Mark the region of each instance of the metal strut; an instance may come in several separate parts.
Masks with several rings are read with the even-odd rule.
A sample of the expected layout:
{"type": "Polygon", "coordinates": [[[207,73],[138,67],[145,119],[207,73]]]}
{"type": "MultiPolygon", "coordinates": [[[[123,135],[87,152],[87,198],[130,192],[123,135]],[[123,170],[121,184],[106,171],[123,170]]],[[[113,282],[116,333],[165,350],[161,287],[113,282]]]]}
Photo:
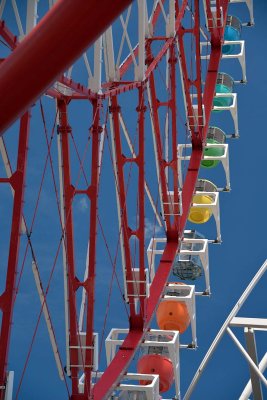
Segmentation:
{"type": "Polygon", "coordinates": [[[0,388],[0,399],[2,400],[4,396],[7,374],[8,352],[11,333],[11,329],[14,303],[16,294],[16,281],[18,258],[20,241],[22,217],[23,207],[27,160],[28,145],[30,122],[30,112],[26,112],[22,117],[20,123],[19,140],[18,147],[17,166],[16,171],[12,174],[10,178],[1,178],[0,183],[9,183],[14,191],[13,209],[12,216],[11,231],[9,247],[8,263],[7,268],[5,289],[0,296],[0,308],[2,312],[2,320],[0,328],[0,388]]]}
{"type": "Polygon", "coordinates": [[[16,49],[0,66],[0,107],[2,114],[0,124],[0,135],[24,112],[28,109],[41,94],[52,85],[59,75],[63,73],[100,35],[125,8],[130,4],[132,0],[113,0],[110,8],[110,0],[102,0],[100,8],[98,0],[87,1],[83,0],[58,0],[52,8],[16,49]],[[50,68],[46,68],[48,59],[50,68]]]}
{"type": "MultiPolygon", "coordinates": [[[[210,27],[212,45],[204,91],[202,94],[200,63],[199,34],[200,24],[198,10],[199,2],[195,0],[195,24],[192,33],[195,37],[197,50],[196,56],[197,82],[190,83],[197,88],[198,110],[205,110],[205,114],[200,116],[191,128],[193,149],[187,174],[182,192],[183,208],[183,214],[179,216],[177,222],[172,223],[170,218],[166,217],[167,243],[155,275],[150,287],[150,294],[145,303],[145,317],[144,326],[130,330],[122,345],[109,365],[94,387],[94,400],[107,399],[124,374],[144,336],[163,292],[171,270],[173,262],[179,248],[179,241],[182,237],[191,203],[199,170],[213,104],[213,99],[221,54],[221,39],[223,35],[223,26],[214,25],[210,27]]],[[[154,130],[153,134],[156,145],[156,157],[161,168],[159,172],[159,181],[163,203],[168,197],[168,187],[164,170],[166,162],[163,158],[159,123],[157,115],[158,103],[155,89],[154,72],[163,55],[172,47],[182,28],[182,18],[188,1],[184,1],[181,7],[177,12],[177,18],[175,26],[175,38],[167,38],[159,53],[154,57],[148,52],[149,63],[145,75],[148,80],[151,95],[152,117],[154,130]]],[[[226,21],[228,1],[220,1],[219,10],[220,20],[226,21]]],[[[187,76],[187,66],[185,62],[185,55],[183,50],[180,55],[183,60],[182,64],[183,76],[187,76]]],[[[185,87],[187,93],[188,105],[191,100],[190,93],[190,84],[185,87]]],[[[113,95],[120,93],[114,89],[113,95]]],[[[164,207],[167,215],[169,207],[164,207]]],[[[149,50],[149,38],[146,46],[149,50]]]]}
{"type": "Polygon", "coordinates": [[[92,144],[91,179],[89,186],[82,191],[86,195],[90,201],[90,210],[89,253],[87,270],[89,275],[84,277],[84,281],[80,281],[76,275],[74,235],[73,224],[73,200],[75,195],[79,193],[71,183],[70,146],[69,141],[71,130],[68,120],[68,113],[67,100],[58,101],[59,119],[59,125],[58,129],[61,139],[62,167],[63,173],[64,215],[65,226],[64,231],[66,246],[65,250],[66,254],[67,278],[68,285],[67,298],[69,310],[69,343],[68,343],[70,363],[69,367],[72,381],[72,400],[78,399],[87,399],[91,389],[91,373],[94,361],[94,337],[93,333],[94,325],[95,281],[96,248],[97,228],[97,206],[99,183],[99,173],[100,169],[99,162],[99,151],[100,143],[99,136],[102,132],[102,128],[99,123],[101,103],[97,100],[93,101],[93,124],[91,128],[92,144]],[[77,290],[82,287],[85,291],[87,299],[86,304],[86,317],[85,344],[82,340],[83,333],[79,329],[77,307],[77,290]],[[78,386],[79,380],[79,374],[81,370],[85,375],[84,393],[80,395],[78,386]]]}
{"type": "MultiPolygon", "coordinates": [[[[196,48],[196,81],[189,81],[183,45],[183,29],[182,20],[189,1],[183,0],[181,6],[176,1],[176,19],[172,26],[172,36],[163,38],[165,42],[157,54],[153,55],[150,46],[152,39],[146,37],[142,45],[146,49],[147,67],[140,81],[134,81],[121,86],[110,87],[104,94],[93,94],[79,84],[68,82],[80,94],[91,99],[93,107],[91,182],[85,191],[90,201],[90,241],[88,263],[88,275],[82,283],[76,276],[72,214],[72,204],[76,191],[71,182],[69,139],[71,129],[68,122],[66,98],[58,99],[62,158],[66,252],[66,260],[68,281],[67,300],[69,304],[69,341],[70,369],[72,384],[72,400],[86,399],[93,393],[94,400],[105,400],[120,381],[145,335],[166,285],[183,234],[195,187],[210,119],[221,52],[221,41],[227,13],[228,0],[216,0],[216,17],[209,21],[208,27],[211,35],[211,52],[203,95],[201,82],[199,38],[200,23],[199,18],[199,0],[195,0],[194,27],[189,33],[194,36],[196,48]],[[112,361],[102,376],[92,389],[91,379],[93,359],[93,326],[94,312],[97,217],[97,205],[99,173],[99,116],[100,100],[110,98],[117,165],[118,196],[121,212],[121,224],[123,239],[128,293],[134,293],[133,284],[132,261],[129,243],[131,236],[135,236],[139,241],[139,256],[140,278],[139,290],[141,307],[139,313],[135,312],[134,301],[130,300],[130,328],[129,333],[112,361]],[[145,110],[144,105],[144,86],[148,83],[152,108],[153,132],[160,178],[159,182],[166,223],[167,243],[150,288],[150,295],[145,299],[141,295],[145,294],[144,275],[144,151],[143,147],[145,110]],[[192,139],[192,154],[182,193],[183,213],[179,215],[177,204],[172,219],[170,213],[168,181],[165,172],[167,166],[173,175],[174,185],[174,204],[178,203],[177,145],[176,106],[175,87],[176,45],[177,37],[179,42],[179,54],[184,86],[188,118],[192,139]],[[139,151],[135,159],[128,160],[123,156],[120,141],[120,127],[118,101],[119,94],[136,88],[139,90],[138,115],[139,151]],[[168,52],[170,67],[171,96],[168,106],[171,110],[172,126],[172,134],[171,160],[165,160],[163,155],[156,92],[155,71],[162,59],[168,52]],[[131,231],[128,223],[123,168],[128,161],[135,162],[139,170],[138,184],[139,196],[139,224],[136,231],[131,231]],[[87,298],[85,344],[83,353],[76,306],[76,291],[82,287],[86,292],[87,298]],[[197,91],[197,110],[196,119],[190,91],[193,85],[197,91]],[[85,373],[84,393],[79,393],[78,376],[81,370],[85,373]]],[[[0,67],[0,92],[7,95],[1,96],[0,104],[4,117],[1,121],[0,134],[4,131],[25,108],[35,100],[56,78],[110,23],[131,0],[115,1],[110,8],[108,0],[104,0],[101,5],[95,0],[91,2],[77,0],[74,5],[72,0],[59,0],[53,9],[0,67]],[[46,61],[49,57],[53,70],[46,69],[46,61]],[[12,87],[12,100],[10,94],[12,87]]],[[[131,63],[126,61],[119,71],[121,77],[127,70],[131,63]]],[[[212,16],[210,2],[205,0],[208,18],[212,16]]],[[[160,11],[158,6],[151,25],[157,20],[160,11]]],[[[5,367],[5,360],[0,360],[0,366],[5,367]]],[[[0,304],[2,310],[4,301],[1,295],[0,304]]],[[[11,278],[15,279],[14,268],[11,278]]],[[[138,46],[132,53],[137,54],[138,46]]]]}

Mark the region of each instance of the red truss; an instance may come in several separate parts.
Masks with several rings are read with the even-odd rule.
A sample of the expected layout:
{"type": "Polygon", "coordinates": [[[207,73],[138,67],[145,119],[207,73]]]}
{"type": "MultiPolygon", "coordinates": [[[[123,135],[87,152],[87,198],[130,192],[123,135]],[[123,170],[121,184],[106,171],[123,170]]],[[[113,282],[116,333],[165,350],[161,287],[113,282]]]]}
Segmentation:
{"type": "MultiPolygon", "coordinates": [[[[0,91],[6,95],[1,97],[0,108],[3,112],[0,127],[1,133],[45,91],[56,98],[59,115],[59,134],[61,139],[64,203],[64,230],[68,280],[70,361],[72,386],[72,400],[93,398],[101,400],[108,397],[124,375],[147,331],[166,284],[183,235],[198,175],[210,119],[221,52],[221,43],[227,16],[228,0],[216,0],[216,17],[211,10],[210,1],[206,0],[208,27],[211,37],[211,52],[203,91],[201,79],[199,0],[194,1],[192,28],[186,30],[183,26],[183,18],[189,1],[176,2],[175,36],[159,38],[165,42],[157,54],[153,50],[153,41],[160,39],[153,36],[145,40],[145,55],[147,67],[143,81],[108,82],[100,94],[93,93],[82,85],[60,75],[97,37],[128,4],[130,0],[110,2],[105,0],[101,6],[101,19],[99,15],[99,2],[59,0],[54,8],[16,49],[17,41],[4,24],[0,23],[0,34],[14,51],[0,66],[0,91]],[[121,211],[120,220],[127,291],[129,298],[129,333],[110,364],[96,384],[92,388],[93,345],[96,257],[97,219],[99,180],[99,152],[101,127],[100,122],[100,108],[108,98],[114,136],[114,147],[118,200],[121,211]],[[150,97],[153,131],[159,177],[159,187],[162,198],[167,243],[150,288],[150,295],[146,298],[145,283],[145,176],[144,123],[148,113],[145,104],[145,95],[148,90],[150,97]],[[88,186],[79,191],[72,186],[69,143],[71,128],[68,118],[68,103],[76,99],[89,99],[92,105],[92,122],[91,181],[88,186]],[[90,236],[88,278],[82,282],[76,276],[72,205],[75,195],[81,193],[86,194],[90,202],[90,236]],[[178,133],[176,110],[177,106],[177,64],[180,60],[188,120],[192,141],[192,153],[182,192],[183,214],[179,214],[178,167],[177,157],[178,133]],[[138,153],[130,158],[124,156],[121,143],[121,131],[119,119],[123,106],[120,102],[120,93],[138,90],[138,153]],[[85,289],[87,298],[86,319],[86,348],[83,363],[85,377],[84,393],[79,393],[78,382],[78,362],[80,341],[77,324],[77,291],[81,286],[85,289]],[[138,228],[131,231],[129,224],[129,211],[126,205],[126,188],[124,168],[129,163],[134,163],[138,171],[138,228]],[[155,74],[160,61],[169,53],[168,68],[170,87],[170,98],[165,102],[159,102],[155,74]],[[159,111],[161,107],[168,107],[171,115],[171,157],[167,162],[164,157],[159,111]],[[138,289],[140,301],[140,312],[134,306],[133,265],[130,243],[132,236],[138,241],[139,255],[140,281],[138,289]],[[184,34],[191,35],[195,43],[195,61],[196,79],[191,81],[186,60],[184,34]],[[57,79],[73,91],[71,96],[63,96],[48,87],[57,79]],[[168,167],[173,180],[173,208],[169,201],[169,189],[165,171],[168,167]],[[197,113],[195,117],[191,93],[193,87],[196,94],[197,102],[197,113]],[[51,69],[42,69],[48,56],[50,60],[51,69]],[[70,23],[72,27],[70,39],[66,39],[66,32],[70,23]],[[84,25],[93,27],[84,38],[84,25]],[[36,76],[35,70],[43,71],[36,76]],[[53,52],[52,47],[58,50],[53,52]]],[[[0,297],[0,307],[3,314],[0,335],[0,386],[5,386],[8,357],[8,352],[16,285],[17,257],[18,253],[27,157],[27,148],[30,116],[28,112],[21,118],[17,169],[11,177],[0,179],[1,184],[9,183],[15,192],[10,243],[10,254],[8,259],[6,288],[0,297]]],[[[119,71],[121,80],[133,62],[129,56],[121,66],[119,71]]],[[[156,25],[160,12],[159,5],[154,11],[152,26],[156,25]]],[[[135,47],[134,54],[138,55],[139,47],[135,47]]]]}

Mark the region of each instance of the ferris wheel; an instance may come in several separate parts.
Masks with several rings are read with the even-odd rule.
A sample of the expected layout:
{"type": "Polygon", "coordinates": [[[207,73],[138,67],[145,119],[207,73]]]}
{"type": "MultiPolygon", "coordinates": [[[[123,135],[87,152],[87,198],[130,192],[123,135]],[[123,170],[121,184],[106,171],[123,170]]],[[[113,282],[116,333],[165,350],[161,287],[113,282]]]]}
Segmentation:
{"type": "MultiPolygon", "coordinates": [[[[209,246],[222,242],[220,211],[221,192],[230,192],[230,141],[239,137],[236,85],[246,83],[245,43],[242,39],[242,28],[254,25],[252,0],[150,0],[101,2],[80,0],[31,0],[19,2],[1,0],[0,5],[1,62],[0,67],[1,117],[0,121],[1,183],[3,198],[8,205],[4,214],[5,236],[1,245],[6,262],[1,273],[0,300],[1,319],[0,332],[0,400],[22,399],[23,385],[28,378],[27,371],[37,341],[41,343],[43,374],[55,374],[63,389],[55,395],[54,382],[50,390],[54,398],[87,399],[182,399],[183,368],[179,352],[197,349],[197,304],[200,299],[211,295],[212,280],[210,275],[209,246]],[[21,343],[18,375],[9,366],[9,354],[16,351],[17,343],[21,343]],[[238,17],[234,4],[244,7],[247,21],[238,17]],[[25,333],[26,340],[16,341],[21,328],[25,333]],[[40,331],[45,332],[46,338],[37,339],[40,331]],[[225,118],[231,129],[227,132],[224,127],[225,118]],[[233,73],[226,65],[234,61],[233,73]],[[221,181],[216,183],[218,169],[221,181]],[[11,126],[18,117],[20,123],[11,126]]],[[[35,399],[39,395],[28,391],[35,399]]]]}

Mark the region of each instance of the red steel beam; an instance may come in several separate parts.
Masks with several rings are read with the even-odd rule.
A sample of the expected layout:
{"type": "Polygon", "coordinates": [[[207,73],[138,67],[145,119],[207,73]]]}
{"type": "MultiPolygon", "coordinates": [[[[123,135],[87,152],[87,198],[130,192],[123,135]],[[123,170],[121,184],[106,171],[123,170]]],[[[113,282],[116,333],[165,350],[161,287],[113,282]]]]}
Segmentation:
{"type": "Polygon", "coordinates": [[[138,168],[138,190],[139,224],[136,234],[136,236],[139,242],[139,264],[140,276],[139,278],[140,282],[138,286],[139,293],[140,299],[140,317],[144,319],[145,310],[144,305],[144,296],[146,292],[145,277],[145,115],[146,111],[145,100],[145,92],[144,86],[138,90],[138,105],[137,109],[138,115],[138,129],[139,133],[137,162],[138,168]]]}
{"type": "Polygon", "coordinates": [[[154,136],[156,151],[155,149],[158,168],[158,173],[159,185],[161,189],[164,217],[166,225],[166,229],[168,232],[171,228],[170,205],[169,203],[168,188],[167,180],[165,172],[166,162],[163,156],[163,146],[162,142],[161,133],[159,110],[159,103],[157,98],[156,85],[154,73],[152,73],[149,78],[149,85],[151,96],[151,113],[153,121],[154,136]]]}
{"type": "MultiPolygon", "coordinates": [[[[8,354],[11,330],[13,310],[15,298],[17,266],[20,241],[20,233],[24,200],[25,179],[26,173],[27,158],[29,131],[30,119],[30,113],[28,112],[23,115],[20,124],[20,129],[18,149],[17,165],[17,169],[8,180],[14,191],[14,195],[12,219],[7,270],[5,288],[0,297],[0,308],[2,312],[2,320],[0,328],[0,387],[5,389],[6,379],[6,370],[8,359],[8,354]]],[[[0,399],[4,399],[4,390],[0,390],[0,399]]]]}
{"type": "Polygon", "coordinates": [[[14,51],[0,66],[0,107],[1,111],[0,130],[0,135],[26,110],[31,106],[34,102],[57,78],[69,66],[88,48],[123,10],[130,4],[133,0],[112,0],[112,6],[110,0],[102,0],[100,4],[98,0],[59,0],[25,39],[19,45],[14,51]]]}
{"type": "Polygon", "coordinates": [[[119,204],[121,212],[120,221],[120,233],[122,237],[124,248],[125,271],[127,290],[128,294],[130,294],[129,299],[130,317],[131,321],[136,319],[136,314],[134,298],[133,267],[132,262],[130,242],[131,235],[131,231],[128,220],[127,193],[127,189],[125,183],[124,170],[125,158],[122,152],[122,145],[120,135],[120,124],[119,119],[120,107],[118,103],[117,97],[113,96],[111,100],[110,112],[112,113],[112,121],[114,133],[114,146],[116,161],[116,166],[117,188],[119,204]]]}
{"type": "Polygon", "coordinates": [[[68,110],[66,101],[60,99],[57,103],[59,114],[59,124],[58,131],[60,135],[61,141],[63,180],[64,203],[65,221],[65,244],[68,284],[69,325],[69,342],[70,348],[69,353],[70,357],[72,385],[72,392],[74,395],[78,394],[78,375],[79,371],[78,366],[78,347],[79,343],[77,321],[76,291],[78,288],[78,283],[76,280],[75,257],[74,240],[73,215],[72,203],[75,193],[75,189],[71,183],[70,147],[69,140],[71,132],[72,131],[68,120],[68,110]]]}
{"type": "Polygon", "coordinates": [[[7,27],[5,23],[5,21],[1,20],[0,23],[0,35],[10,47],[13,51],[14,50],[18,43],[18,41],[17,36],[14,36],[10,30],[7,27]]]}
{"type": "MultiPolygon", "coordinates": [[[[85,352],[85,365],[93,365],[94,357],[94,340],[93,336],[94,330],[95,300],[95,294],[96,258],[97,230],[98,202],[99,185],[100,173],[100,134],[102,133],[103,129],[100,124],[100,112],[102,104],[100,100],[95,100],[92,102],[93,108],[93,123],[91,129],[92,142],[91,153],[91,182],[87,189],[87,193],[90,201],[90,215],[89,246],[88,278],[83,282],[87,297],[86,310],[86,344],[87,348],[85,352]]],[[[84,370],[85,375],[84,380],[84,396],[81,400],[90,398],[91,388],[91,373],[93,369],[92,367],[85,367],[84,370]]]]}
{"type": "Polygon", "coordinates": [[[91,383],[91,373],[93,362],[93,346],[95,291],[97,223],[97,208],[100,170],[99,163],[99,147],[100,145],[99,136],[102,131],[100,124],[100,117],[101,101],[97,100],[92,100],[93,108],[93,122],[91,130],[92,140],[91,181],[88,187],[83,191],[87,196],[90,201],[90,230],[88,276],[84,281],[78,280],[75,259],[75,239],[73,223],[73,202],[75,195],[80,192],[71,184],[70,141],[71,128],[68,119],[68,109],[66,100],[60,100],[57,102],[59,111],[59,126],[58,130],[61,137],[63,180],[65,221],[66,253],[68,284],[69,325],[70,365],[72,385],[72,393],[71,400],[81,399],[85,400],[89,398],[91,383]],[[79,364],[79,358],[81,343],[78,331],[77,305],[78,289],[83,287],[85,289],[87,298],[86,305],[86,349],[79,364]],[[79,394],[78,382],[80,369],[84,372],[85,376],[84,383],[84,394],[79,394]]]}
{"type": "MultiPolygon", "coordinates": [[[[159,111],[161,104],[158,100],[159,93],[157,93],[154,73],[153,69],[148,79],[151,96],[151,113],[152,117],[156,148],[156,155],[159,174],[159,180],[162,196],[164,216],[166,225],[167,235],[171,235],[175,236],[175,230],[177,233],[179,221],[178,217],[179,211],[178,184],[177,151],[177,116],[176,81],[176,65],[177,61],[176,52],[176,45],[174,41],[170,46],[169,51],[169,57],[168,61],[169,67],[169,89],[170,93],[168,101],[166,103],[170,111],[171,141],[170,159],[166,160],[164,159],[163,150],[163,145],[159,111]],[[173,202],[171,205],[171,199],[168,192],[172,189],[168,184],[169,177],[172,183],[173,181],[173,202]],[[166,170],[169,176],[168,180],[166,174],[166,170]]],[[[153,57],[151,51],[151,41],[147,45],[147,62],[153,63],[153,57]]]]}

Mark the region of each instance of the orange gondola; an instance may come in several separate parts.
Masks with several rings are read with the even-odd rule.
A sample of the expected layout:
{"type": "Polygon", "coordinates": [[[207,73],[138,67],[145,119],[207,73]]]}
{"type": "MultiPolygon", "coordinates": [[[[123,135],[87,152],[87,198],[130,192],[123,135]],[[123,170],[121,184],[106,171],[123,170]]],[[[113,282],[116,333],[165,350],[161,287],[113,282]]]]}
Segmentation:
{"type": "MultiPolygon", "coordinates": [[[[159,375],[159,392],[165,392],[169,390],[173,382],[174,378],[174,374],[173,365],[171,361],[168,357],[163,356],[159,354],[148,354],[139,359],[138,363],[137,368],[138,373],[145,374],[155,374],[159,375]]],[[[150,383],[149,381],[140,381],[140,384],[143,385],[150,383]]]]}

